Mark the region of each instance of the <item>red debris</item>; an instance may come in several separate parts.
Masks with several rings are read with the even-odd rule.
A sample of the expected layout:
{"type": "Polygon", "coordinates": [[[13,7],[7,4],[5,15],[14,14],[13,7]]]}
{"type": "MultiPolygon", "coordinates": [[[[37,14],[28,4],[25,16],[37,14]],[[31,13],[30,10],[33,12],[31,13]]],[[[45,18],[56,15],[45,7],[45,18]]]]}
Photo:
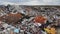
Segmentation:
{"type": "Polygon", "coordinates": [[[35,17],[34,21],[37,23],[44,23],[46,20],[47,19],[42,16],[38,16],[36,17],[35,17]]]}

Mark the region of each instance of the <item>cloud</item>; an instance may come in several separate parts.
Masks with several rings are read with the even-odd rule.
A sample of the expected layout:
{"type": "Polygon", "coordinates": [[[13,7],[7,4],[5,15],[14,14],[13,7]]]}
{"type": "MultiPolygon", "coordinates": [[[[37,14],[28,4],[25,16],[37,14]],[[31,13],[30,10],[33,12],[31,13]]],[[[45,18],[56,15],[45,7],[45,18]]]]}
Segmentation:
{"type": "Polygon", "coordinates": [[[60,0],[0,0],[0,4],[5,4],[5,5],[9,4],[14,5],[60,5],[60,0]]]}
{"type": "Polygon", "coordinates": [[[21,5],[60,5],[60,0],[32,0],[28,2],[22,2],[21,5]]]}
{"type": "Polygon", "coordinates": [[[27,5],[25,4],[30,5],[44,5],[42,4],[46,5],[45,4],[38,0],[32,0],[28,2],[22,2],[21,5],[27,5]]]}
{"type": "Polygon", "coordinates": [[[43,0],[44,3],[52,5],[60,5],[60,0],[43,0]]]}
{"type": "Polygon", "coordinates": [[[0,5],[9,5],[7,4],[14,5],[18,5],[20,4],[8,2],[0,1],[0,5]]]}
{"type": "Polygon", "coordinates": [[[36,1],[30,1],[28,2],[22,2],[22,5],[26,5],[25,4],[29,5],[33,5],[34,3],[34,5],[39,3],[36,1]]]}

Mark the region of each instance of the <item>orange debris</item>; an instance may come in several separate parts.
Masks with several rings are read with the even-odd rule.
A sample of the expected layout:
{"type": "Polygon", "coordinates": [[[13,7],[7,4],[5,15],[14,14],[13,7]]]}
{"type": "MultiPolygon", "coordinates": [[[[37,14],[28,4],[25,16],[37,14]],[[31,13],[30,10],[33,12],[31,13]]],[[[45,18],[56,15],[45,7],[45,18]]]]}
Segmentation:
{"type": "Polygon", "coordinates": [[[35,17],[34,21],[38,23],[44,23],[46,19],[47,18],[45,18],[42,16],[38,16],[36,17],[35,17]]]}

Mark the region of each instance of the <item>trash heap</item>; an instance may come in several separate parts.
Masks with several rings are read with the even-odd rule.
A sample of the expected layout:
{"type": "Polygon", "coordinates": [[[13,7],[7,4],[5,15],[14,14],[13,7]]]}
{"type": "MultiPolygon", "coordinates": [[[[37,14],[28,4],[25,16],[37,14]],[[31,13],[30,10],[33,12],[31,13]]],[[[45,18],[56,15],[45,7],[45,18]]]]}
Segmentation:
{"type": "Polygon", "coordinates": [[[1,6],[4,8],[0,8],[0,32],[1,30],[0,34],[56,34],[57,32],[57,28],[60,27],[59,23],[60,21],[60,13],[59,15],[60,11],[59,8],[55,7],[40,7],[36,6],[38,7],[34,6],[33,7],[31,6],[18,6],[12,5],[9,5],[5,6],[1,6]]]}

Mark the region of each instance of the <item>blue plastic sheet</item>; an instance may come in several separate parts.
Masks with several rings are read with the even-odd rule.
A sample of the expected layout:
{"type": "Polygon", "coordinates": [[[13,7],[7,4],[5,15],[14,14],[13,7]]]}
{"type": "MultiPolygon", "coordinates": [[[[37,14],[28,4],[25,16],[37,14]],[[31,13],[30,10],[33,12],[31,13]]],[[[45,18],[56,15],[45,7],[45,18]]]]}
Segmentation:
{"type": "Polygon", "coordinates": [[[15,34],[16,33],[19,33],[19,29],[14,29],[15,34]]]}

